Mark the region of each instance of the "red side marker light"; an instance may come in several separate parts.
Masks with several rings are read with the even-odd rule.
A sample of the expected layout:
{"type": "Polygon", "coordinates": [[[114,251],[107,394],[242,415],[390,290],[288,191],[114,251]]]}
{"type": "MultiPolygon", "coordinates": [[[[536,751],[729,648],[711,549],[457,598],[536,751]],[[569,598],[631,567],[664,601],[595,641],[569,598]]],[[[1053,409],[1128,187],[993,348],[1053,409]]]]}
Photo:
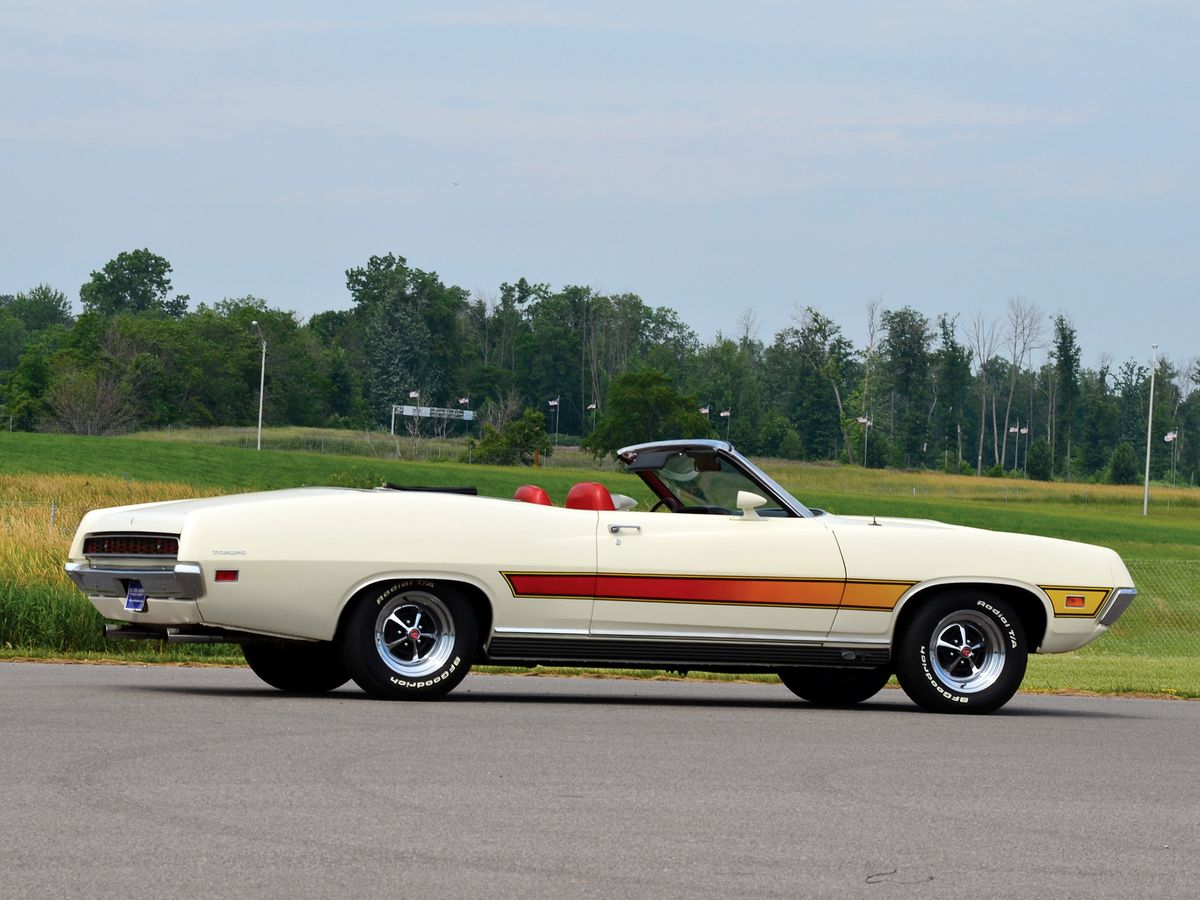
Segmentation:
{"type": "Polygon", "coordinates": [[[215,581],[229,583],[239,581],[239,574],[238,570],[216,570],[215,575],[215,581]]]}
{"type": "Polygon", "coordinates": [[[1069,608],[1083,608],[1085,605],[1085,596],[1070,595],[1065,598],[1065,605],[1069,608]]]}

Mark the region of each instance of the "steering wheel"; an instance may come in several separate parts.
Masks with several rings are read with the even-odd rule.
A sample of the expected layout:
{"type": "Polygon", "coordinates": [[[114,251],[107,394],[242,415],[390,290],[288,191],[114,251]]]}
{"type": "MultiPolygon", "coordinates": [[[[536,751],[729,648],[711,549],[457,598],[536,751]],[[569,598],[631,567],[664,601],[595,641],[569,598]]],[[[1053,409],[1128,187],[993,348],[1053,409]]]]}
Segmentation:
{"type": "Polygon", "coordinates": [[[679,510],[678,502],[673,498],[667,497],[663,497],[653,504],[649,511],[654,512],[663,506],[667,506],[671,512],[678,512],[679,510]]]}

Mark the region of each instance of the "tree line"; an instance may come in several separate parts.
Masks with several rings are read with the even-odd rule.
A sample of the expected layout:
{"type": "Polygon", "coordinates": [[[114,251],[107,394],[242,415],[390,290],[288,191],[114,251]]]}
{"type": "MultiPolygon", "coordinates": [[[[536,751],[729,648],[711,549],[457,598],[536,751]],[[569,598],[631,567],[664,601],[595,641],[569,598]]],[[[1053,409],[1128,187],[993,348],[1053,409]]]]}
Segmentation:
{"type": "Polygon", "coordinates": [[[998,475],[1017,471],[1036,478],[1138,480],[1152,380],[1155,409],[1151,464],[1155,477],[1193,482],[1200,451],[1186,436],[1196,434],[1198,365],[1159,359],[1152,374],[1147,363],[1101,356],[1097,367],[1085,367],[1073,322],[1013,296],[998,315],[977,314],[968,320],[870,301],[863,308],[866,341],[856,347],[838,322],[813,306],[796,310],[792,323],[764,342],[748,310],[733,333],[703,342],[672,308],[651,306],[634,293],[604,294],[584,285],[552,286],[520,278],[489,295],[457,287],[389,252],[345,271],[352,306],[301,317],[252,296],[197,303],[173,289],[170,262],[147,249],[135,249],[106,262],[79,290],[79,315],[64,292],[45,284],[0,297],[0,398],[9,427],[103,434],[138,428],[252,424],[257,418],[261,340],[266,342],[265,423],[364,429],[389,425],[393,403],[454,407],[468,404],[482,417],[480,459],[528,459],[554,429],[601,455],[624,443],[675,435],[727,437],[751,455],[998,475]]]}

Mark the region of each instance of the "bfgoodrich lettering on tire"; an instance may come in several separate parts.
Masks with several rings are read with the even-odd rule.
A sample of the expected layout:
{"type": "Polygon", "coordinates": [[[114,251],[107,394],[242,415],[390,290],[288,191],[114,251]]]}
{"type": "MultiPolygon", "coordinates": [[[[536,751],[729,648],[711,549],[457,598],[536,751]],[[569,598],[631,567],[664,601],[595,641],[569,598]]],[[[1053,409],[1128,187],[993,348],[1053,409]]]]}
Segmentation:
{"type": "Polygon", "coordinates": [[[341,636],[343,660],[353,679],[367,693],[381,699],[429,699],[443,696],[455,687],[469,671],[477,644],[477,624],[469,604],[450,587],[426,581],[405,581],[391,584],[360,597],[348,615],[341,636]]]}
{"type": "Polygon", "coordinates": [[[1020,619],[1011,603],[982,592],[962,591],[925,601],[896,640],[894,659],[897,677],[903,689],[914,702],[932,712],[985,713],[1000,708],[1015,694],[1025,673],[1028,652],[1026,638],[1020,619]]]}

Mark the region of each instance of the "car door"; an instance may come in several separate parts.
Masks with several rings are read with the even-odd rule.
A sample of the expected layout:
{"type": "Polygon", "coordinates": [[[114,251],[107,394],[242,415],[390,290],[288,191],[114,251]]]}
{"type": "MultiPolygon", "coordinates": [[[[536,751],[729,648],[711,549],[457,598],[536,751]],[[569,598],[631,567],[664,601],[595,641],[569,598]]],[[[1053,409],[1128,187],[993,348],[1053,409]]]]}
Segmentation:
{"type": "Polygon", "coordinates": [[[599,513],[597,537],[597,577],[590,632],[593,636],[821,641],[831,628],[845,585],[845,567],[835,539],[819,517],[810,518],[675,514],[613,511],[599,513]]]}

